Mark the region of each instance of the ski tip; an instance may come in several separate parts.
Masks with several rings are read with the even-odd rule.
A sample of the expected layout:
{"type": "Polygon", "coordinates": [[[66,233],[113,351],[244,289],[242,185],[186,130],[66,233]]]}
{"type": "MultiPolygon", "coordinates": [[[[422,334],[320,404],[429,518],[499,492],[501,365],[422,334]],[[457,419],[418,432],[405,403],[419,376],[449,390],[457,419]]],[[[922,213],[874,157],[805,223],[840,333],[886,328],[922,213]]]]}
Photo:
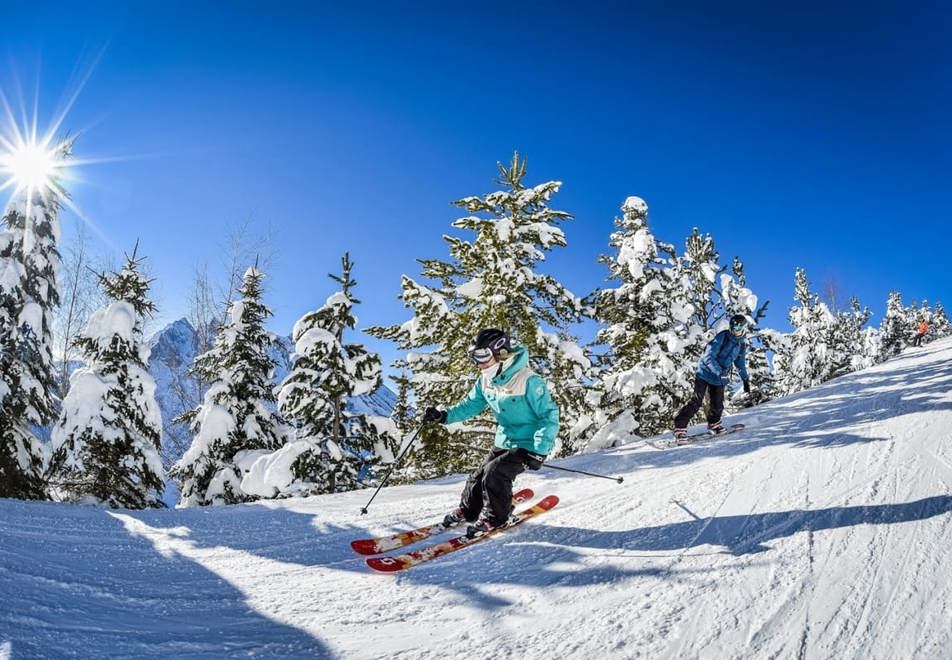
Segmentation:
{"type": "Polygon", "coordinates": [[[513,499],[516,503],[520,503],[530,500],[534,495],[534,490],[527,488],[521,490],[517,492],[513,495],[513,499]]]}
{"type": "Polygon", "coordinates": [[[359,554],[366,555],[378,554],[379,552],[376,541],[369,539],[352,540],[350,544],[353,550],[359,554]]]}
{"type": "Polygon", "coordinates": [[[404,569],[405,567],[403,563],[391,557],[374,557],[366,559],[366,562],[369,567],[378,572],[391,573],[397,572],[404,569]]]}

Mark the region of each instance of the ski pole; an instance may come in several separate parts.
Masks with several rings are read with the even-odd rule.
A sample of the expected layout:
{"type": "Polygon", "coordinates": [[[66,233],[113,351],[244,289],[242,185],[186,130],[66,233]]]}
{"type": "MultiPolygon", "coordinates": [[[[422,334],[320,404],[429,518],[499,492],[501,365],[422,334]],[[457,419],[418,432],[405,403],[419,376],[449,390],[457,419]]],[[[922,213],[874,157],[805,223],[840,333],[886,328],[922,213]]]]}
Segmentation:
{"type": "Polygon", "coordinates": [[[413,445],[417,437],[427,422],[423,421],[419,426],[403,450],[394,461],[390,469],[385,476],[366,505],[361,510],[361,515],[367,515],[369,507],[377,495],[387,482],[396,467],[409,450],[413,445]]]}
{"type": "Polygon", "coordinates": [[[623,477],[616,477],[594,473],[580,470],[567,468],[543,463],[541,467],[557,470],[581,474],[583,475],[600,478],[612,480],[620,484],[624,481],[623,477]]]}

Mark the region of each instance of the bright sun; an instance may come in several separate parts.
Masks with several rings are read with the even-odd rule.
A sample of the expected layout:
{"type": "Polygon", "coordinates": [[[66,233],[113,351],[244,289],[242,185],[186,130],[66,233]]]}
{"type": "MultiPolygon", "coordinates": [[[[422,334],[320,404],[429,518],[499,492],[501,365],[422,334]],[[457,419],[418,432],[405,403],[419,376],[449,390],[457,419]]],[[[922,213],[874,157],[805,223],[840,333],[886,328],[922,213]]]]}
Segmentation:
{"type": "Polygon", "coordinates": [[[23,143],[6,153],[0,154],[0,175],[9,180],[2,183],[3,187],[15,186],[17,191],[25,191],[29,194],[43,193],[54,187],[54,180],[58,171],[62,169],[64,163],[57,150],[51,149],[44,145],[36,143],[23,143]]]}
{"type": "Polygon", "coordinates": [[[0,190],[13,188],[14,195],[25,192],[29,197],[46,194],[48,191],[59,192],[60,188],[57,181],[66,164],[61,147],[53,148],[41,142],[17,140],[14,144],[3,145],[7,147],[0,154],[0,190]]]}

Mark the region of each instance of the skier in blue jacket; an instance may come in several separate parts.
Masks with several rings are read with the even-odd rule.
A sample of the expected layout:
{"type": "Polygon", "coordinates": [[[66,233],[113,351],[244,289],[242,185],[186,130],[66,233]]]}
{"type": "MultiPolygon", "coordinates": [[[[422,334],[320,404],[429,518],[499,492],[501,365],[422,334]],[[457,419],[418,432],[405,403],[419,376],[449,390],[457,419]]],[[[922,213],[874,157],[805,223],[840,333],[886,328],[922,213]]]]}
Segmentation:
{"type": "Polygon", "coordinates": [[[731,317],[728,329],[719,332],[709,343],[698,365],[692,397],[676,416],[674,433],[675,439],[682,439],[687,436],[687,426],[702,405],[705,392],[710,391],[710,406],[707,417],[708,429],[715,434],[724,431],[721,421],[723,411],[725,387],[730,381],[731,366],[736,366],[743,383],[745,393],[750,393],[749,377],[746,366],[747,343],[745,337],[748,327],[748,320],[744,315],[738,314],[731,317]]]}
{"type": "Polygon", "coordinates": [[[479,414],[488,406],[493,412],[498,423],[494,446],[480,467],[470,475],[462,493],[460,506],[445,517],[444,524],[449,527],[468,520],[467,536],[472,537],[509,522],[512,510],[512,489],[514,478],[526,469],[538,470],[554,446],[559,426],[559,408],[551,397],[545,381],[528,367],[528,351],[524,346],[512,346],[506,332],[490,328],[479,331],[468,353],[480,372],[480,376],[467,396],[457,404],[445,410],[430,407],[425,410],[423,421],[448,424],[463,421],[479,414]]]}

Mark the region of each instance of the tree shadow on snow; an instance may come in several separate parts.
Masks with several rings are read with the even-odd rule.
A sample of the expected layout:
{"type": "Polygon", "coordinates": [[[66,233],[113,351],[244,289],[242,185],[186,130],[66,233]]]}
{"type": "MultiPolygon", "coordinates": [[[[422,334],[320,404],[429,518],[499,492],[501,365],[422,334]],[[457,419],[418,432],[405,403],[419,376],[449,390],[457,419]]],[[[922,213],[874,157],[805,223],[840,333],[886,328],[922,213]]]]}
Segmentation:
{"type": "Polygon", "coordinates": [[[362,570],[365,566],[361,558],[349,547],[350,540],[371,536],[369,530],[358,525],[338,525],[321,521],[319,513],[300,512],[291,509],[252,503],[220,507],[202,507],[176,510],[174,520],[165,511],[138,511],[129,513],[137,519],[153,527],[167,527],[171,524],[188,528],[186,538],[200,548],[223,547],[276,561],[308,567],[332,566],[344,570],[362,570]]]}
{"type": "Polygon", "coordinates": [[[814,532],[861,525],[886,525],[925,520],[933,517],[952,512],[952,496],[941,495],[904,503],[837,507],[814,510],[800,510],[714,517],[629,530],[608,532],[582,528],[548,527],[543,531],[548,541],[579,547],[651,551],[684,550],[701,546],[721,546],[729,554],[740,555],[769,551],[767,542],[806,531],[814,532]]]}
{"type": "Polygon", "coordinates": [[[918,521],[952,512],[952,496],[936,496],[908,503],[846,507],[718,517],[622,531],[607,532],[594,529],[550,526],[537,522],[460,552],[416,567],[395,577],[398,582],[411,586],[434,586],[457,593],[461,599],[460,603],[486,610],[495,610],[515,605],[503,594],[512,586],[542,589],[553,587],[580,587],[621,583],[630,578],[650,578],[701,583],[715,569],[679,567],[677,558],[689,549],[704,546],[720,546],[728,553],[741,556],[770,550],[766,543],[804,531],[819,531],[866,524],[881,525],[918,521]],[[582,563],[592,554],[581,552],[582,548],[627,552],[622,558],[633,567],[621,567],[617,564],[585,567],[582,563]],[[656,565],[644,566],[645,562],[631,561],[630,551],[651,552],[656,565]],[[662,566],[656,562],[666,557],[656,554],[665,551],[674,552],[674,560],[662,566]]]}
{"type": "Polygon", "coordinates": [[[241,591],[219,575],[174,552],[164,552],[149,538],[130,532],[129,526],[143,512],[109,511],[83,506],[42,503],[14,504],[10,511],[4,511],[2,542],[0,546],[0,592],[8,596],[0,600],[0,630],[11,645],[13,657],[141,657],[223,658],[236,657],[331,658],[333,654],[322,641],[298,628],[280,622],[254,609],[241,591]]]}

